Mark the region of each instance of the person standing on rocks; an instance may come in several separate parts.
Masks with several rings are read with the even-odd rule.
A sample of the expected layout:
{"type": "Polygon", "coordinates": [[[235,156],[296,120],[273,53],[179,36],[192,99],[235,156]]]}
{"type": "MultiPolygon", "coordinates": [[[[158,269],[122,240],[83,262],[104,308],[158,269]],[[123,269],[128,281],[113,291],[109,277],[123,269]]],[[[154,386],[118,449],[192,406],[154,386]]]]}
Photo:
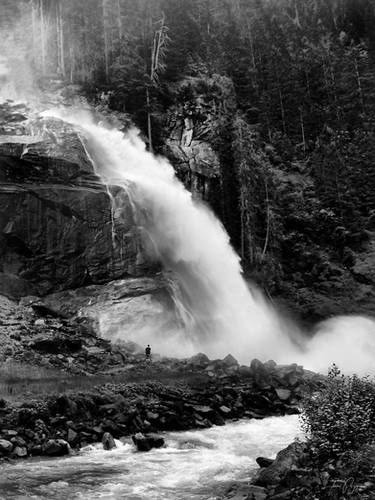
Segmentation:
{"type": "Polygon", "coordinates": [[[146,361],[151,362],[151,348],[149,344],[145,349],[145,353],[146,361]]]}

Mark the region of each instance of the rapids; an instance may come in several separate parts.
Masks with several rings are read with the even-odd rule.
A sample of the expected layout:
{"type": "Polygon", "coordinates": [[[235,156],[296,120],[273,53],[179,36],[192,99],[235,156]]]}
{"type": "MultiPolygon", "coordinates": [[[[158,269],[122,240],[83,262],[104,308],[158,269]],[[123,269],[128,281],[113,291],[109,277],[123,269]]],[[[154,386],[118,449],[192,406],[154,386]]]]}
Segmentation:
{"type": "Polygon", "coordinates": [[[302,435],[299,426],[298,415],[285,417],[272,417],[261,420],[241,421],[204,430],[167,433],[163,435],[168,447],[144,453],[136,452],[132,444],[117,442],[118,448],[111,451],[104,451],[101,445],[90,446],[81,450],[77,455],[54,459],[32,459],[2,466],[0,478],[0,498],[8,500],[12,499],[85,500],[104,499],[149,500],[213,500],[219,498],[233,481],[244,481],[250,479],[258,468],[254,458],[261,456],[274,457],[278,451],[289,444],[294,438],[302,435]]]}

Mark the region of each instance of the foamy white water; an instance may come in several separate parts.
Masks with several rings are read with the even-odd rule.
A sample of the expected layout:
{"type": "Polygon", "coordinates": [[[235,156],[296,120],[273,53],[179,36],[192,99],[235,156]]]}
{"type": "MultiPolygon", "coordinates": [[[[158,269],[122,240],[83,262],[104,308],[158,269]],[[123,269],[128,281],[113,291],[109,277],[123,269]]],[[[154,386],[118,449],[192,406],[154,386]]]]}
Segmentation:
{"type": "MultiPolygon", "coordinates": [[[[300,362],[308,368],[325,372],[333,361],[347,372],[374,373],[375,337],[375,322],[366,318],[336,318],[322,324],[312,341],[307,342],[305,336],[299,334],[297,327],[290,322],[286,322],[256,288],[249,289],[243,278],[239,258],[231,246],[226,231],[208,207],[196,201],[176,177],[173,168],[165,158],[155,157],[148,150],[135,129],[124,134],[118,130],[96,123],[89,112],[63,109],[45,112],[44,115],[60,118],[79,126],[83,132],[87,148],[98,173],[108,185],[119,185],[125,189],[132,203],[136,219],[145,237],[143,243],[150,257],[162,263],[165,270],[171,271],[175,277],[174,299],[183,322],[183,328],[160,332],[155,324],[126,338],[142,344],[152,342],[154,350],[163,354],[178,356],[187,356],[202,350],[211,357],[221,357],[230,353],[245,363],[256,357],[262,360],[273,359],[278,362],[300,362]],[[300,346],[293,343],[291,338],[301,338],[300,346]]],[[[116,205],[116,216],[121,215],[121,206],[116,205]]]]}
{"type": "Polygon", "coordinates": [[[206,206],[195,201],[175,175],[173,167],[163,158],[153,156],[147,150],[136,129],[124,135],[121,131],[106,128],[94,122],[88,114],[77,114],[62,112],[47,112],[61,117],[83,128],[85,133],[87,149],[99,173],[107,184],[124,186],[132,201],[137,220],[147,238],[145,242],[149,255],[162,262],[164,269],[172,271],[178,284],[179,289],[175,296],[176,302],[183,313],[185,326],[183,332],[176,332],[164,343],[160,340],[161,345],[154,345],[155,349],[168,354],[189,355],[202,349],[213,358],[230,352],[241,359],[280,357],[281,342],[285,351],[294,352],[293,345],[284,331],[286,327],[277,314],[256,291],[250,291],[243,278],[239,258],[230,245],[229,238],[221,223],[206,206]]]}
{"type": "Polygon", "coordinates": [[[258,467],[255,460],[259,455],[274,457],[279,450],[286,446],[298,436],[302,436],[297,416],[267,418],[263,420],[242,421],[200,431],[179,432],[164,434],[167,447],[145,453],[136,452],[132,444],[128,442],[111,451],[104,451],[100,445],[91,446],[81,451],[77,456],[55,459],[33,459],[2,466],[0,473],[0,498],[6,500],[40,499],[59,500],[73,499],[90,500],[98,499],[115,500],[123,499],[130,500],[187,500],[204,500],[217,498],[232,481],[250,479],[258,467]]]}

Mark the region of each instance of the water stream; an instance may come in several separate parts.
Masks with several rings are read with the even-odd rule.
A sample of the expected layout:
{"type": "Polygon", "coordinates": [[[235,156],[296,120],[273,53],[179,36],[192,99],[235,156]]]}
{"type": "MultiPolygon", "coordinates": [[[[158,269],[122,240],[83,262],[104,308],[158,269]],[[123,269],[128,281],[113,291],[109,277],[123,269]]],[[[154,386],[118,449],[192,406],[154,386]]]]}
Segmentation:
{"type": "Polygon", "coordinates": [[[65,458],[47,459],[32,459],[3,466],[0,475],[0,500],[26,500],[35,499],[62,500],[124,499],[129,500],[212,500],[220,498],[233,481],[245,481],[250,479],[258,467],[254,459],[260,455],[271,457],[301,434],[298,416],[272,417],[261,420],[251,420],[241,421],[210,429],[168,433],[164,435],[167,447],[145,453],[137,452],[130,441],[123,443],[118,442],[118,447],[111,451],[104,451],[101,445],[90,446],[82,450],[76,455],[65,458]]]}

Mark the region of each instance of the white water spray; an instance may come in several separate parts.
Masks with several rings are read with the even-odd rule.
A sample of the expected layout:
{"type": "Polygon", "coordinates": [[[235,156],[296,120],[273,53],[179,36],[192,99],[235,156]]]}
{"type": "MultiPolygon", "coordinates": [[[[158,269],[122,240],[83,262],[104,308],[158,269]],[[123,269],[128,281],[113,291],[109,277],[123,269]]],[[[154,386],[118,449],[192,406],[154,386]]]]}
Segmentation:
{"type": "Polygon", "coordinates": [[[324,324],[322,328],[309,344],[299,348],[291,339],[297,328],[283,320],[256,289],[249,289],[243,278],[239,258],[230,245],[229,238],[220,222],[206,206],[192,199],[191,195],[176,177],[172,166],[163,158],[155,157],[148,151],[135,129],[126,133],[97,124],[88,112],[74,112],[65,110],[46,113],[75,124],[83,129],[87,147],[99,173],[107,184],[122,186],[127,192],[135,209],[136,220],[147,236],[147,252],[163,264],[164,269],[172,271],[178,285],[174,297],[179,310],[183,312],[184,331],[170,333],[159,346],[154,344],[155,349],[163,353],[183,356],[202,350],[212,357],[221,357],[229,352],[245,363],[256,356],[262,360],[274,359],[278,362],[303,362],[307,367],[326,371],[328,365],[333,362],[351,371],[364,372],[373,371],[373,357],[375,353],[375,323],[366,319],[347,321],[341,318],[324,324]],[[344,326],[347,333],[342,337],[344,326]]]}

